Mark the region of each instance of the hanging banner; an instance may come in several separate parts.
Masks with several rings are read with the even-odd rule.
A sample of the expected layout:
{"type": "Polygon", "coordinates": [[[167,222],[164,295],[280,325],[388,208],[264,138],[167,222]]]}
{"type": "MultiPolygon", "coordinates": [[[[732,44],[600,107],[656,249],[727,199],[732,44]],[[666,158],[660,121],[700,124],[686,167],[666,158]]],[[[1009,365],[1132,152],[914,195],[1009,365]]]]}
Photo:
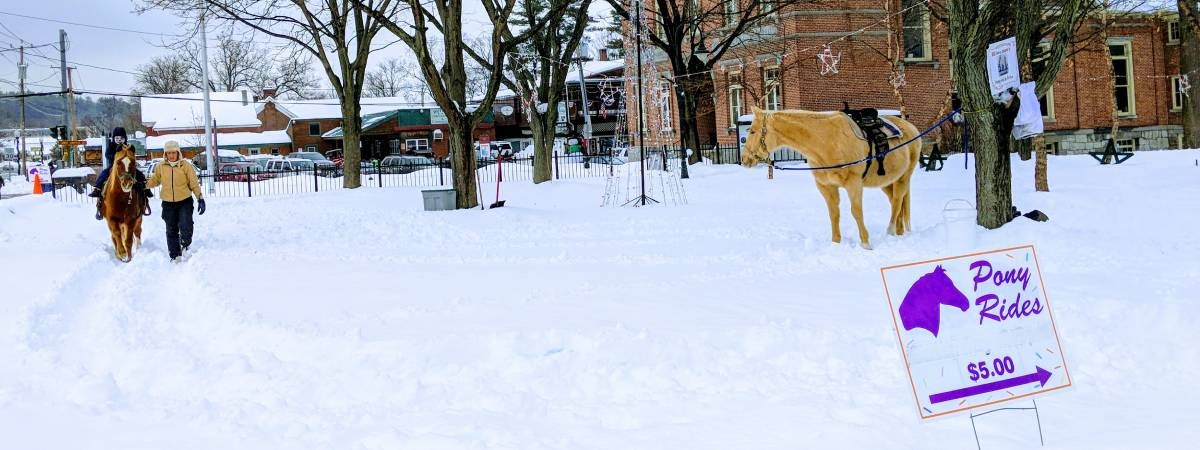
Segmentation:
{"type": "Polygon", "coordinates": [[[1069,387],[1071,382],[1042,279],[1034,247],[1026,246],[881,268],[888,303],[919,415],[923,420],[1041,394],[1069,387]]]}
{"type": "Polygon", "coordinates": [[[1017,88],[1020,83],[1020,77],[1019,62],[1017,56],[1017,47],[1015,37],[1012,37],[990,44],[988,48],[986,61],[991,91],[994,98],[999,98],[1003,92],[1011,88],[1017,88]]]}

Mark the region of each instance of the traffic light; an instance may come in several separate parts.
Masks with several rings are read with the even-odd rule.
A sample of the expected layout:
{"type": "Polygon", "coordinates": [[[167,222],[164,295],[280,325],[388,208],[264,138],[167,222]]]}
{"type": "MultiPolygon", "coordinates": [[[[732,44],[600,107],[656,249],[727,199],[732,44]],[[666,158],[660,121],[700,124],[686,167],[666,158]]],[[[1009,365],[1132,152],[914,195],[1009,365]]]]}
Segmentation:
{"type": "Polygon", "coordinates": [[[64,140],[69,138],[68,134],[65,126],[55,126],[50,128],[50,133],[53,138],[57,140],[64,140]]]}

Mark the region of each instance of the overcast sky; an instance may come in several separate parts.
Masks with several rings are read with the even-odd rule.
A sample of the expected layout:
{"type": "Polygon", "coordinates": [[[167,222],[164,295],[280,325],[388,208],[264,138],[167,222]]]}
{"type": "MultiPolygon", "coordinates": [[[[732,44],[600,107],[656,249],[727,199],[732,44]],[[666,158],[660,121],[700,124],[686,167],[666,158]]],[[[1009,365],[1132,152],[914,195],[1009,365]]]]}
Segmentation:
{"type": "MultiPolygon", "coordinates": [[[[134,72],[137,66],[171,51],[161,47],[163,37],[149,33],[174,35],[186,32],[180,18],[161,12],[136,14],[132,0],[38,0],[34,1],[5,1],[0,6],[0,49],[28,45],[54,44],[27,51],[26,61],[29,65],[27,80],[27,91],[59,91],[60,79],[58,68],[58,29],[66,30],[68,39],[67,52],[68,66],[78,67],[74,79],[76,89],[126,93],[134,87],[134,72]],[[32,17],[143,32],[119,31],[36,19],[32,17]]],[[[0,90],[16,90],[18,55],[16,51],[1,51],[0,56],[0,90]]],[[[371,55],[371,64],[375,65],[389,58],[406,56],[410,51],[402,44],[397,44],[371,55]]],[[[377,37],[377,44],[393,41],[395,37],[385,31],[377,37]]],[[[471,20],[468,13],[465,22],[477,22],[477,27],[484,30],[487,20],[471,20]]],[[[322,71],[316,74],[324,89],[329,86],[322,71]]],[[[593,16],[603,15],[607,8],[593,6],[593,16]]],[[[213,46],[214,34],[210,34],[210,56],[213,46]]]]}

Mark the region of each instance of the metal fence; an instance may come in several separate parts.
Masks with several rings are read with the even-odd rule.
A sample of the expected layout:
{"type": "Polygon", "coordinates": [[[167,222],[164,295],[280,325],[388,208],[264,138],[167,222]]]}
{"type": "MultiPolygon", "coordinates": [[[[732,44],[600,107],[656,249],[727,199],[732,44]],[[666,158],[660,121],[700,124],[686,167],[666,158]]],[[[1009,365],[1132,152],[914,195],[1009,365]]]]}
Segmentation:
{"type": "MultiPolygon", "coordinates": [[[[200,176],[200,182],[207,197],[256,197],[279,196],[325,192],[344,189],[344,174],[342,169],[318,168],[277,171],[267,171],[256,166],[243,168],[239,171],[200,176]],[[209,193],[210,184],[215,191],[209,193]]],[[[637,164],[639,157],[645,156],[647,167],[675,172],[680,170],[685,150],[676,146],[645,147],[641,153],[637,149],[611,148],[601,154],[555,154],[551,161],[551,176],[554,180],[610,177],[623,164],[637,164]]],[[[447,160],[431,160],[427,163],[382,166],[377,162],[363,163],[360,184],[364,188],[453,186],[453,171],[447,160]]],[[[533,181],[533,158],[478,159],[476,176],[481,184],[494,183],[499,179],[503,181],[533,181]]],[[[63,201],[89,203],[95,200],[87,196],[92,187],[80,180],[52,180],[56,188],[45,192],[63,201]]],[[[726,145],[701,148],[702,164],[740,164],[740,147],[736,145],[726,145]]],[[[798,153],[784,150],[775,154],[775,161],[793,161],[804,160],[798,153]]]]}

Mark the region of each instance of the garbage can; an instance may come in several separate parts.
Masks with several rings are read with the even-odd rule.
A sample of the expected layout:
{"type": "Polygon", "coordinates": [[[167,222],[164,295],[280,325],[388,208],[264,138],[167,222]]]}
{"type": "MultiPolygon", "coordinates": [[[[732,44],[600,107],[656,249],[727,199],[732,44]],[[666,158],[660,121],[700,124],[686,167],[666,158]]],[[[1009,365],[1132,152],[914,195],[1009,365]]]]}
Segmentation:
{"type": "Polygon", "coordinates": [[[457,209],[457,199],[455,189],[451,188],[440,188],[436,189],[428,189],[422,190],[422,194],[423,198],[425,211],[436,211],[453,210],[457,209]]]}

